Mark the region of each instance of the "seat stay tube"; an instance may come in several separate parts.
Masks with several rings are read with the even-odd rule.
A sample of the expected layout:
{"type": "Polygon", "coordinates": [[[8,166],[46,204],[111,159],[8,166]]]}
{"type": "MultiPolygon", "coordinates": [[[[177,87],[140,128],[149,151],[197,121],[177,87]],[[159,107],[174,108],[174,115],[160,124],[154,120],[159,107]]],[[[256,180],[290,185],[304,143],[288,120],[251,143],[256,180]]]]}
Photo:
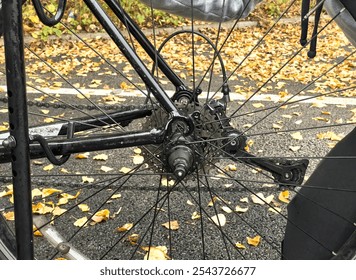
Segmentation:
{"type": "Polygon", "coordinates": [[[142,61],[135,52],[119,30],[96,0],[84,0],[84,1],[88,7],[95,16],[114,42],[119,48],[124,56],[126,57],[137,73],[157,100],[168,113],[172,113],[176,116],[181,116],[173,102],[162,88],[142,61]]]}
{"type": "Polygon", "coordinates": [[[115,14],[118,18],[127,28],[129,33],[133,35],[133,36],[138,42],[154,62],[157,60],[157,66],[178,90],[183,90],[188,89],[184,83],[170,67],[152,44],[130,16],[126,12],[120,5],[117,1],[113,0],[105,0],[105,2],[115,14]]]}
{"type": "Polygon", "coordinates": [[[22,11],[22,0],[13,0],[11,1],[2,1],[3,7],[2,15],[4,20],[4,38],[6,61],[6,70],[10,135],[3,145],[11,151],[12,175],[14,194],[15,228],[17,251],[17,259],[34,259],[33,241],[32,202],[31,191],[29,145],[28,121],[26,89],[25,66],[23,42],[22,11]]]}

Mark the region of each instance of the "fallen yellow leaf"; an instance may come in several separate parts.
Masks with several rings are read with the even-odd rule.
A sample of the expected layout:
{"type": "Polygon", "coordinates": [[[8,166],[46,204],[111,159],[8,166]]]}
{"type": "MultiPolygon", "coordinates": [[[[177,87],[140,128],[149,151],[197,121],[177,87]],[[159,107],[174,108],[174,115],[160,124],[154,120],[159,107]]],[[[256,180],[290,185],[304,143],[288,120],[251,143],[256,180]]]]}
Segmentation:
{"type": "Polygon", "coordinates": [[[68,210],[58,207],[60,206],[56,206],[52,212],[52,215],[55,216],[59,216],[66,212],[68,210]]]}
{"type": "Polygon", "coordinates": [[[122,167],[119,171],[125,174],[129,173],[133,170],[131,169],[126,167],[122,167]]]}
{"type": "Polygon", "coordinates": [[[99,223],[105,221],[109,219],[110,211],[108,209],[104,209],[102,210],[101,210],[95,213],[93,217],[91,218],[95,223],[99,223]]]}
{"type": "Polygon", "coordinates": [[[293,139],[298,140],[303,140],[303,137],[301,133],[299,132],[294,132],[296,133],[292,133],[291,136],[293,139]]]}
{"type": "Polygon", "coordinates": [[[290,195],[288,190],[287,190],[280,192],[280,193],[278,197],[279,200],[283,202],[288,204],[290,202],[289,199],[289,195],[290,195]]]}
{"type": "Polygon", "coordinates": [[[238,242],[234,245],[239,249],[246,249],[246,247],[240,242],[238,242]]]}
{"type": "Polygon", "coordinates": [[[78,219],[74,222],[74,226],[80,227],[84,227],[82,226],[87,225],[88,218],[87,217],[83,217],[79,219],[78,219]]]}
{"type": "Polygon", "coordinates": [[[82,182],[85,183],[92,183],[96,180],[94,178],[85,176],[82,176],[82,182]]]}
{"type": "Polygon", "coordinates": [[[239,213],[244,213],[248,211],[248,207],[244,208],[241,207],[237,205],[235,208],[235,211],[239,213]]]}
{"type": "Polygon", "coordinates": [[[156,247],[152,246],[148,247],[148,246],[146,247],[142,247],[143,250],[147,252],[144,258],[144,260],[170,260],[170,258],[167,254],[168,250],[166,246],[158,246],[156,247]]]}
{"type": "Polygon", "coordinates": [[[38,237],[42,237],[43,236],[41,232],[37,229],[35,225],[33,225],[33,235],[38,237]]]}
{"type": "Polygon", "coordinates": [[[42,191],[42,196],[43,198],[51,195],[54,193],[58,193],[62,192],[61,190],[52,188],[44,188],[42,191]]]}
{"type": "Polygon", "coordinates": [[[45,171],[49,171],[53,169],[54,167],[54,165],[52,164],[50,164],[46,166],[42,169],[45,171]]]}
{"type": "Polygon", "coordinates": [[[139,239],[139,235],[137,234],[133,234],[128,237],[128,241],[129,241],[131,245],[137,245],[137,243],[139,239]]]}
{"type": "Polygon", "coordinates": [[[11,212],[5,212],[3,215],[5,219],[9,221],[13,221],[15,220],[15,216],[13,211],[9,211],[11,212]]]}
{"type": "Polygon", "coordinates": [[[225,226],[226,222],[226,218],[224,214],[217,214],[219,215],[215,215],[210,218],[217,226],[221,227],[225,226]]]}
{"type": "Polygon", "coordinates": [[[232,213],[233,211],[230,207],[226,206],[222,206],[221,208],[224,212],[228,213],[232,213]]]}
{"type": "Polygon", "coordinates": [[[113,169],[113,168],[106,166],[101,166],[100,170],[107,173],[108,172],[112,171],[113,169]]]}
{"type": "Polygon", "coordinates": [[[252,238],[248,237],[247,238],[247,243],[252,246],[256,247],[260,244],[261,240],[261,236],[258,235],[252,238]]]}
{"type": "Polygon", "coordinates": [[[124,232],[128,231],[133,227],[133,223],[127,223],[122,226],[117,228],[117,231],[120,232],[124,232]]]}
{"type": "Polygon", "coordinates": [[[265,107],[264,104],[260,103],[255,103],[253,104],[252,105],[252,106],[258,109],[260,108],[264,108],[265,107]]]}
{"type": "Polygon", "coordinates": [[[136,154],[133,158],[133,163],[137,165],[140,164],[142,164],[144,161],[144,157],[138,154],[136,154]]]}
{"type": "Polygon", "coordinates": [[[96,155],[92,158],[95,160],[100,161],[104,161],[108,160],[108,155],[104,154],[99,154],[97,155],[96,155]]]}
{"type": "Polygon", "coordinates": [[[90,209],[90,207],[86,204],[79,204],[78,207],[82,212],[88,212],[90,209]]]}
{"type": "Polygon", "coordinates": [[[90,154],[91,153],[88,152],[84,153],[78,154],[74,157],[77,159],[88,159],[88,158],[90,154]]]}
{"type": "Polygon", "coordinates": [[[193,213],[191,217],[192,220],[196,220],[201,218],[201,215],[196,211],[194,212],[193,213]]]}

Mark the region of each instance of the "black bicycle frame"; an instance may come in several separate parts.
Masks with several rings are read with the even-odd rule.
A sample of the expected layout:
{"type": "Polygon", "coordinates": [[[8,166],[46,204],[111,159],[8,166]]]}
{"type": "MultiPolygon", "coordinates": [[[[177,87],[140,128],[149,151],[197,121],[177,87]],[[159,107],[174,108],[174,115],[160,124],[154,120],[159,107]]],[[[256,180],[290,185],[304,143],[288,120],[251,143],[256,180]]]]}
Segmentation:
{"type": "MultiPolygon", "coordinates": [[[[17,247],[17,259],[33,259],[33,237],[30,166],[29,159],[49,157],[41,143],[30,143],[27,113],[26,80],[23,44],[22,11],[23,0],[13,0],[11,1],[3,1],[4,36],[5,48],[10,131],[9,136],[0,148],[0,163],[11,162],[14,190],[15,212],[16,219],[15,224],[17,247]]],[[[62,156],[74,153],[89,151],[94,151],[163,143],[166,132],[164,128],[144,132],[140,131],[136,132],[109,134],[87,138],[75,138],[60,140],[46,140],[46,145],[51,151],[54,156],[62,156]]],[[[172,100],[166,93],[110,18],[96,0],[83,0],[130,63],[143,81],[150,93],[156,98],[158,102],[170,115],[170,120],[176,118],[187,119],[180,114],[172,100]]],[[[164,60],[133,20],[122,8],[116,0],[105,0],[106,4],[111,8],[114,13],[145,50],[151,58],[177,89],[177,91],[186,89],[185,85],[164,60]]],[[[152,114],[151,110],[133,110],[117,112],[104,116],[99,116],[92,120],[81,120],[74,128],[74,132],[90,129],[93,125],[118,123],[144,117],[152,114]]],[[[59,135],[66,135],[69,129],[69,124],[63,122],[59,135]]],[[[40,5],[40,0],[36,0],[40,11],[44,12],[40,5]]],[[[54,20],[62,15],[64,11],[60,10],[54,20]]],[[[45,18],[45,13],[41,13],[40,18],[45,18]]]]}

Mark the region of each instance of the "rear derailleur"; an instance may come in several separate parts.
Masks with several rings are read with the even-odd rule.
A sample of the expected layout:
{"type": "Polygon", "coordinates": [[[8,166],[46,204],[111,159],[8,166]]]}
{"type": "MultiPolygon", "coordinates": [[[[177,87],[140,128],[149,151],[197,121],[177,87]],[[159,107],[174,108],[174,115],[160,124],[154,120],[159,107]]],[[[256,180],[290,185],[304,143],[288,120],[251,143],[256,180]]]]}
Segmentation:
{"type": "Polygon", "coordinates": [[[293,188],[302,184],[304,179],[309,162],[307,159],[295,160],[287,160],[278,158],[274,158],[256,157],[245,150],[247,139],[244,134],[231,126],[229,118],[225,116],[225,106],[216,102],[210,105],[210,110],[214,113],[215,117],[219,119],[220,125],[223,129],[225,139],[222,143],[222,149],[225,157],[227,156],[232,160],[236,162],[242,162],[253,167],[259,168],[268,172],[271,174],[274,180],[280,187],[287,188],[293,188]]]}

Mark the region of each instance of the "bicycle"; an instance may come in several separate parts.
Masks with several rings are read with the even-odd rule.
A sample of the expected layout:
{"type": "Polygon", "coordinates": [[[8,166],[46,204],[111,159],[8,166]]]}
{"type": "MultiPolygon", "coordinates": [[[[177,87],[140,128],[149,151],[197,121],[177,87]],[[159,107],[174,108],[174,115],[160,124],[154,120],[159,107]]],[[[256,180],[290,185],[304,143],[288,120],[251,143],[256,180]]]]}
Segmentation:
{"type": "MultiPolygon", "coordinates": [[[[61,78],[82,97],[73,103],[71,97],[46,93],[42,88],[26,83],[21,11],[23,0],[2,2],[6,62],[7,96],[1,100],[8,103],[9,131],[1,134],[0,161],[4,167],[2,172],[11,169],[11,174],[1,176],[3,183],[13,182],[13,187],[3,187],[2,197],[14,197],[14,202],[1,199],[0,208],[0,259],[33,259],[54,258],[85,259],[89,257],[96,259],[191,259],[298,258],[355,259],[355,178],[353,174],[355,159],[352,148],[355,131],[350,132],[345,138],[326,132],[330,128],[348,129],[356,122],[335,120],[322,125],[300,128],[292,121],[299,113],[293,111],[294,106],[312,100],[354,91],[354,86],[318,93],[311,96],[297,97],[343,63],[348,61],[350,72],[355,67],[349,59],[355,53],[351,51],[295,92],[284,97],[271,106],[260,103],[253,103],[258,93],[280,74],[285,67],[284,63],[272,72],[269,78],[261,79],[253,93],[236,103],[229,84],[243,63],[259,48],[267,45],[266,37],[276,29],[276,23],[257,39],[249,52],[238,61],[236,67],[229,69],[229,61],[222,56],[229,54],[223,51],[239,19],[223,40],[222,22],[218,23],[216,38],[212,39],[194,28],[194,12],[189,30],[175,32],[158,46],[154,27],[152,43],[116,0],[105,0],[108,9],[129,33],[126,37],[96,0],[83,0],[134,69],[137,76],[144,82],[142,86],[97,51],[92,50],[124,83],[122,87],[132,86],[141,96],[131,97],[135,104],[118,105],[116,101],[126,95],[109,95],[112,104],[95,103],[97,96],[88,96],[82,89],[75,87],[58,71],[26,45],[26,51],[61,78]],[[193,48],[183,53],[191,55],[190,60],[185,57],[176,57],[172,67],[164,50],[180,44],[193,48]],[[40,124],[38,118],[46,117],[48,113],[31,112],[32,106],[63,111],[66,115],[51,116],[59,122],[40,124]],[[96,151],[95,158],[100,164],[92,162],[84,167],[88,173],[77,173],[54,167],[66,164],[72,168],[82,164],[90,156],[96,151]],[[330,141],[341,140],[326,156],[314,134],[315,129],[330,141]],[[313,147],[313,151],[289,145],[290,141],[302,141],[301,131],[306,134],[313,130],[313,137],[304,135],[313,147]],[[118,170],[118,166],[97,169],[110,158],[118,157],[111,163],[122,166],[132,155],[136,166],[118,170]],[[26,86],[50,101],[27,101],[26,86]],[[279,224],[282,229],[255,227],[262,220],[279,224]],[[281,111],[285,113],[283,122],[262,124],[281,111]],[[144,63],[138,43],[151,59],[152,70],[144,63]],[[290,191],[296,193],[288,208],[288,218],[282,203],[287,202],[290,191]],[[210,56],[211,61],[205,69],[200,69],[198,61],[210,56]],[[177,73],[180,58],[189,72],[177,73]],[[272,151],[259,151],[268,148],[268,139],[278,147],[272,151]],[[308,180],[304,182],[308,166],[314,169],[308,180]],[[254,117],[259,113],[266,113],[256,121],[254,117]],[[185,81],[191,71],[192,83],[185,81]],[[264,255],[256,256],[260,247],[264,255]],[[169,95],[168,84],[174,93],[169,95]],[[221,79],[217,87],[215,78],[221,79]],[[248,210],[247,204],[257,212],[248,210]],[[108,150],[110,155],[99,153],[108,150]],[[44,158],[50,162],[37,161],[44,158]]],[[[33,0],[38,16],[43,23],[52,26],[59,23],[65,13],[66,1],[60,0],[56,14],[50,16],[39,0],[33,0]]],[[[331,20],[298,50],[285,58],[286,62],[292,62],[328,26],[335,20],[331,20]]],[[[73,33],[81,45],[89,49],[89,44],[73,33]]],[[[277,22],[283,17],[296,1],[292,0],[277,22]]],[[[275,82],[273,90],[284,86],[275,82]]],[[[232,61],[237,52],[233,48],[233,56],[228,56],[232,61]]],[[[323,114],[331,117],[330,111],[323,114]]]]}

